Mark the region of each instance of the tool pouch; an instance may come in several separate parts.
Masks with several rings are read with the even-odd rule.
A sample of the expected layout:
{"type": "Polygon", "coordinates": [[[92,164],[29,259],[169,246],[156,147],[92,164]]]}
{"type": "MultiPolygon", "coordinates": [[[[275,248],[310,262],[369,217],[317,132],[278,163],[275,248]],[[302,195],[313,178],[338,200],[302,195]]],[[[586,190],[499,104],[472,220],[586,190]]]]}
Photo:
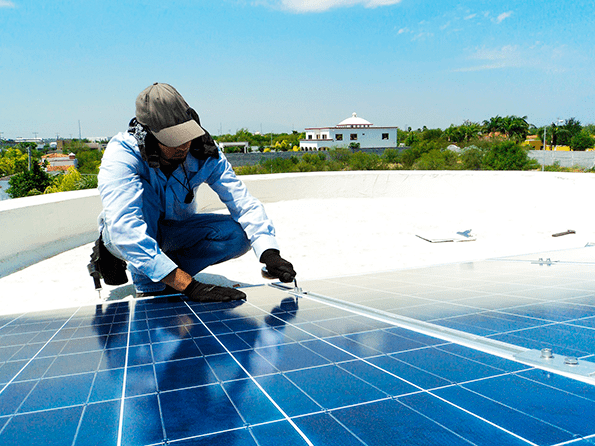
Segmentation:
{"type": "Polygon", "coordinates": [[[114,256],[105,246],[101,236],[96,240],[91,256],[91,260],[87,267],[90,275],[94,278],[96,288],[101,288],[98,280],[102,277],[106,285],[121,285],[128,282],[128,278],[126,272],[126,262],[114,256]]]}

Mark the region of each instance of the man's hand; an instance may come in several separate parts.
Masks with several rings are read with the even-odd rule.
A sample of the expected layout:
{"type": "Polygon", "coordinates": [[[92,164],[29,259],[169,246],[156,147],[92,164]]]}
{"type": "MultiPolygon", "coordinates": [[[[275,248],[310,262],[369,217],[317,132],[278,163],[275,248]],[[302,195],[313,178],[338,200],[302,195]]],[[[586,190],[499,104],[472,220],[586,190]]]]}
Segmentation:
{"type": "Polygon", "coordinates": [[[246,294],[236,289],[205,284],[199,282],[194,279],[190,283],[183,292],[190,300],[197,302],[227,302],[237,300],[246,299],[246,294]]]}
{"type": "Polygon", "coordinates": [[[167,285],[184,294],[192,300],[198,302],[226,302],[234,300],[246,299],[246,294],[233,288],[228,288],[200,283],[194,279],[190,275],[179,268],[177,268],[162,280],[167,285]]]}
{"type": "Polygon", "coordinates": [[[291,263],[281,258],[279,251],[275,249],[268,249],[261,255],[260,262],[265,264],[269,274],[280,279],[283,282],[290,282],[294,280],[296,274],[291,263]]]}

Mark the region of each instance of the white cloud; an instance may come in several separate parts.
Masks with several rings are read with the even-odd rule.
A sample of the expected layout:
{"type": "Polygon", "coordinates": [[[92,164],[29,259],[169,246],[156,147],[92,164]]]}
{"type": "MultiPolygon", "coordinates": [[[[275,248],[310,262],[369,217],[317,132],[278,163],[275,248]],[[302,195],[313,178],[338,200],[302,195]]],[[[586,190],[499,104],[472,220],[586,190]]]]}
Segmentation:
{"type": "Polygon", "coordinates": [[[469,59],[486,62],[480,65],[458,69],[454,71],[463,72],[480,71],[507,68],[523,66],[527,64],[528,60],[517,45],[507,45],[500,48],[478,48],[473,54],[469,56],[469,59]]]}
{"type": "Polygon", "coordinates": [[[496,19],[496,23],[500,24],[503,21],[508,18],[512,15],[512,11],[511,11],[500,14],[496,19]]]}
{"type": "Polygon", "coordinates": [[[0,0],[0,8],[14,8],[15,6],[16,5],[12,2],[7,0],[0,0]]]}
{"type": "Polygon", "coordinates": [[[467,59],[475,62],[480,61],[477,65],[456,69],[455,72],[469,72],[511,68],[528,68],[551,72],[561,72],[565,70],[565,66],[569,57],[576,57],[576,55],[571,55],[569,50],[566,46],[556,47],[545,45],[537,41],[534,45],[521,46],[517,45],[507,45],[497,48],[476,48],[473,53],[468,56],[467,59]]]}
{"type": "Polygon", "coordinates": [[[438,28],[443,31],[444,30],[448,28],[451,24],[451,22],[449,21],[443,25],[438,28]]]}
{"type": "Polygon", "coordinates": [[[465,17],[464,16],[464,20],[469,20],[474,18],[478,15],[475,13],[468,15],[465,17]]]}
{"type": "Polygon", "coordinates": [[[399,3],[403,0],[269,0],[268,4],[272,6],[293,12],[299,13],[316,12],[322,12],[333,8],[348,7],[357,5],[361,5],[367,8],[374,8],[382,6],[386,6],[399,3]]]}

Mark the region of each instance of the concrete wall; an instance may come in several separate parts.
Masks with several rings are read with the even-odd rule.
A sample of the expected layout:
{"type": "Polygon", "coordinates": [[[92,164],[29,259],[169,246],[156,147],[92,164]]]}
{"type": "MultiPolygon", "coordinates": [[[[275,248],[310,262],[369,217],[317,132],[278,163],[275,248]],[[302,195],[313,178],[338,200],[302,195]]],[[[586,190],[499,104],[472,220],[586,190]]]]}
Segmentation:
{"type": "Polygon", "coordinates": [[[531,150],[529,152],[529,156],[537,161],[541,164],[548,165],[552,165],[558,162],[561,167],[570,167],[579,166],[585,168],[591,168],[595,167],[595,152],[584,152],[576,151],[578,152],[549,151],[531,150]]]}
{"type": "MultiPolygon", "coordinates": [[[[529,201],[538,196],[562,199],[566,196],[581,194],[589,195],[595,188],[595,174],[538,172],[408,171],[368,171],[364,172],[323,172],[246,176],[242,178],[251,193],[264,203],[305,199],[404,197],[458,197],[462,200],[505,201],[523,195],[529,201]],[[514,197],[508,196],[501,191],[512,189],[501,187],[513,181],[516,186],[512,192],[514,197]]],[[[96,219],[101,210],[101,203],[97,190],[85,190],[0,201],[0,277],[59,253],[93,241],[97,238],[96,219]]],[[[208,186],[202,185],[196,195],[201,211],[207,212],[225,208],[208,186]]]]}
{"type": "Polygon", "coordinates": [[[0,201],[0,278],[41,260],[92,241],[97,237],[97,228],[96,219],[102,209],[97,190],[84,190],[0,201]]]}
{"type": "MultiPolygon", "coordinates": [[[[293,156],[300,158],[306,153],[325,153],[325,151],[303,151],[297,152],[289,151],[287,152],[245,153],[226,153],[225,156],[233,167],[238,167],[248,165],[256,165],[263,161],[279,158],[284,159],[288,159],[293,156]]],[[[344,148],[353,152],[361,152],[375,154],[381,156],[387,148],[374,148],[352,149],[344,148]]],[[[396,150],[404,150],[409,147],[400,147],[396,150]]]]}
{"type": "MultiPolygon", "coordinates": [[[[552,165],[557,161],[561,167],[569,167],[578,166],[586,168],[591,168],[595,167],[595,152],[565,152],[530,150],[528,155],[537,161],[546,165],[552,165]]],[[[231,153],[226,155],[232,166],[237,167],[247,165],[254,165],[259,164],[261,160],[266,160],[278,158],[282,158],[286,159],[292,156],[302,157],[304,153],[312,153],[310,152],[269,152],[265,153],[231,153]]],[[[367,149],[349,149],[354,152],[359,151],[367,153],[373,153],[381,156],[387,148],[369,148],[367,149]]],[[[397,147],[402,151],[409,147],[397,147]]]]}

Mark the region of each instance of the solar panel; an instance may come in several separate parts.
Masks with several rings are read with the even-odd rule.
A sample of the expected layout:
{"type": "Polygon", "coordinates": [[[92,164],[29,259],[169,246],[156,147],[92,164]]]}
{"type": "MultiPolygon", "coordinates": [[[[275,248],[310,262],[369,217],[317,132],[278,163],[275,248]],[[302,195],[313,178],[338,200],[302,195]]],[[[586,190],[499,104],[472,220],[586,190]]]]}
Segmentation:
{"type": "Polygon", "coordinates": [[[582,363],[593,360],[595,266],[584,262],[585,253],[581,251],[582,262],[561,261],[551,265],[532,263],[532,258],[476,262],[299,283],[308,292],[301,297],[267,286],[245,288],[249,300],[241,304],[198,304],[171,297],[0,317],[0,444],[91,445],[233,444],[238,445],[344,445],[413,444],[466,445],[595,444],[595,385],[474,348],[445,338],[456,332],[482,342],[506,345],[523,350],[550,347],[555,356],[573,355],[582,363]],[[400,327],[399,319],[416,322],[421,329],[400,327]],[[316,295],[340,300],[345,306],[319,300],[316,295]],[[394,320],[374,316],[388,313],[394,320]]]}

